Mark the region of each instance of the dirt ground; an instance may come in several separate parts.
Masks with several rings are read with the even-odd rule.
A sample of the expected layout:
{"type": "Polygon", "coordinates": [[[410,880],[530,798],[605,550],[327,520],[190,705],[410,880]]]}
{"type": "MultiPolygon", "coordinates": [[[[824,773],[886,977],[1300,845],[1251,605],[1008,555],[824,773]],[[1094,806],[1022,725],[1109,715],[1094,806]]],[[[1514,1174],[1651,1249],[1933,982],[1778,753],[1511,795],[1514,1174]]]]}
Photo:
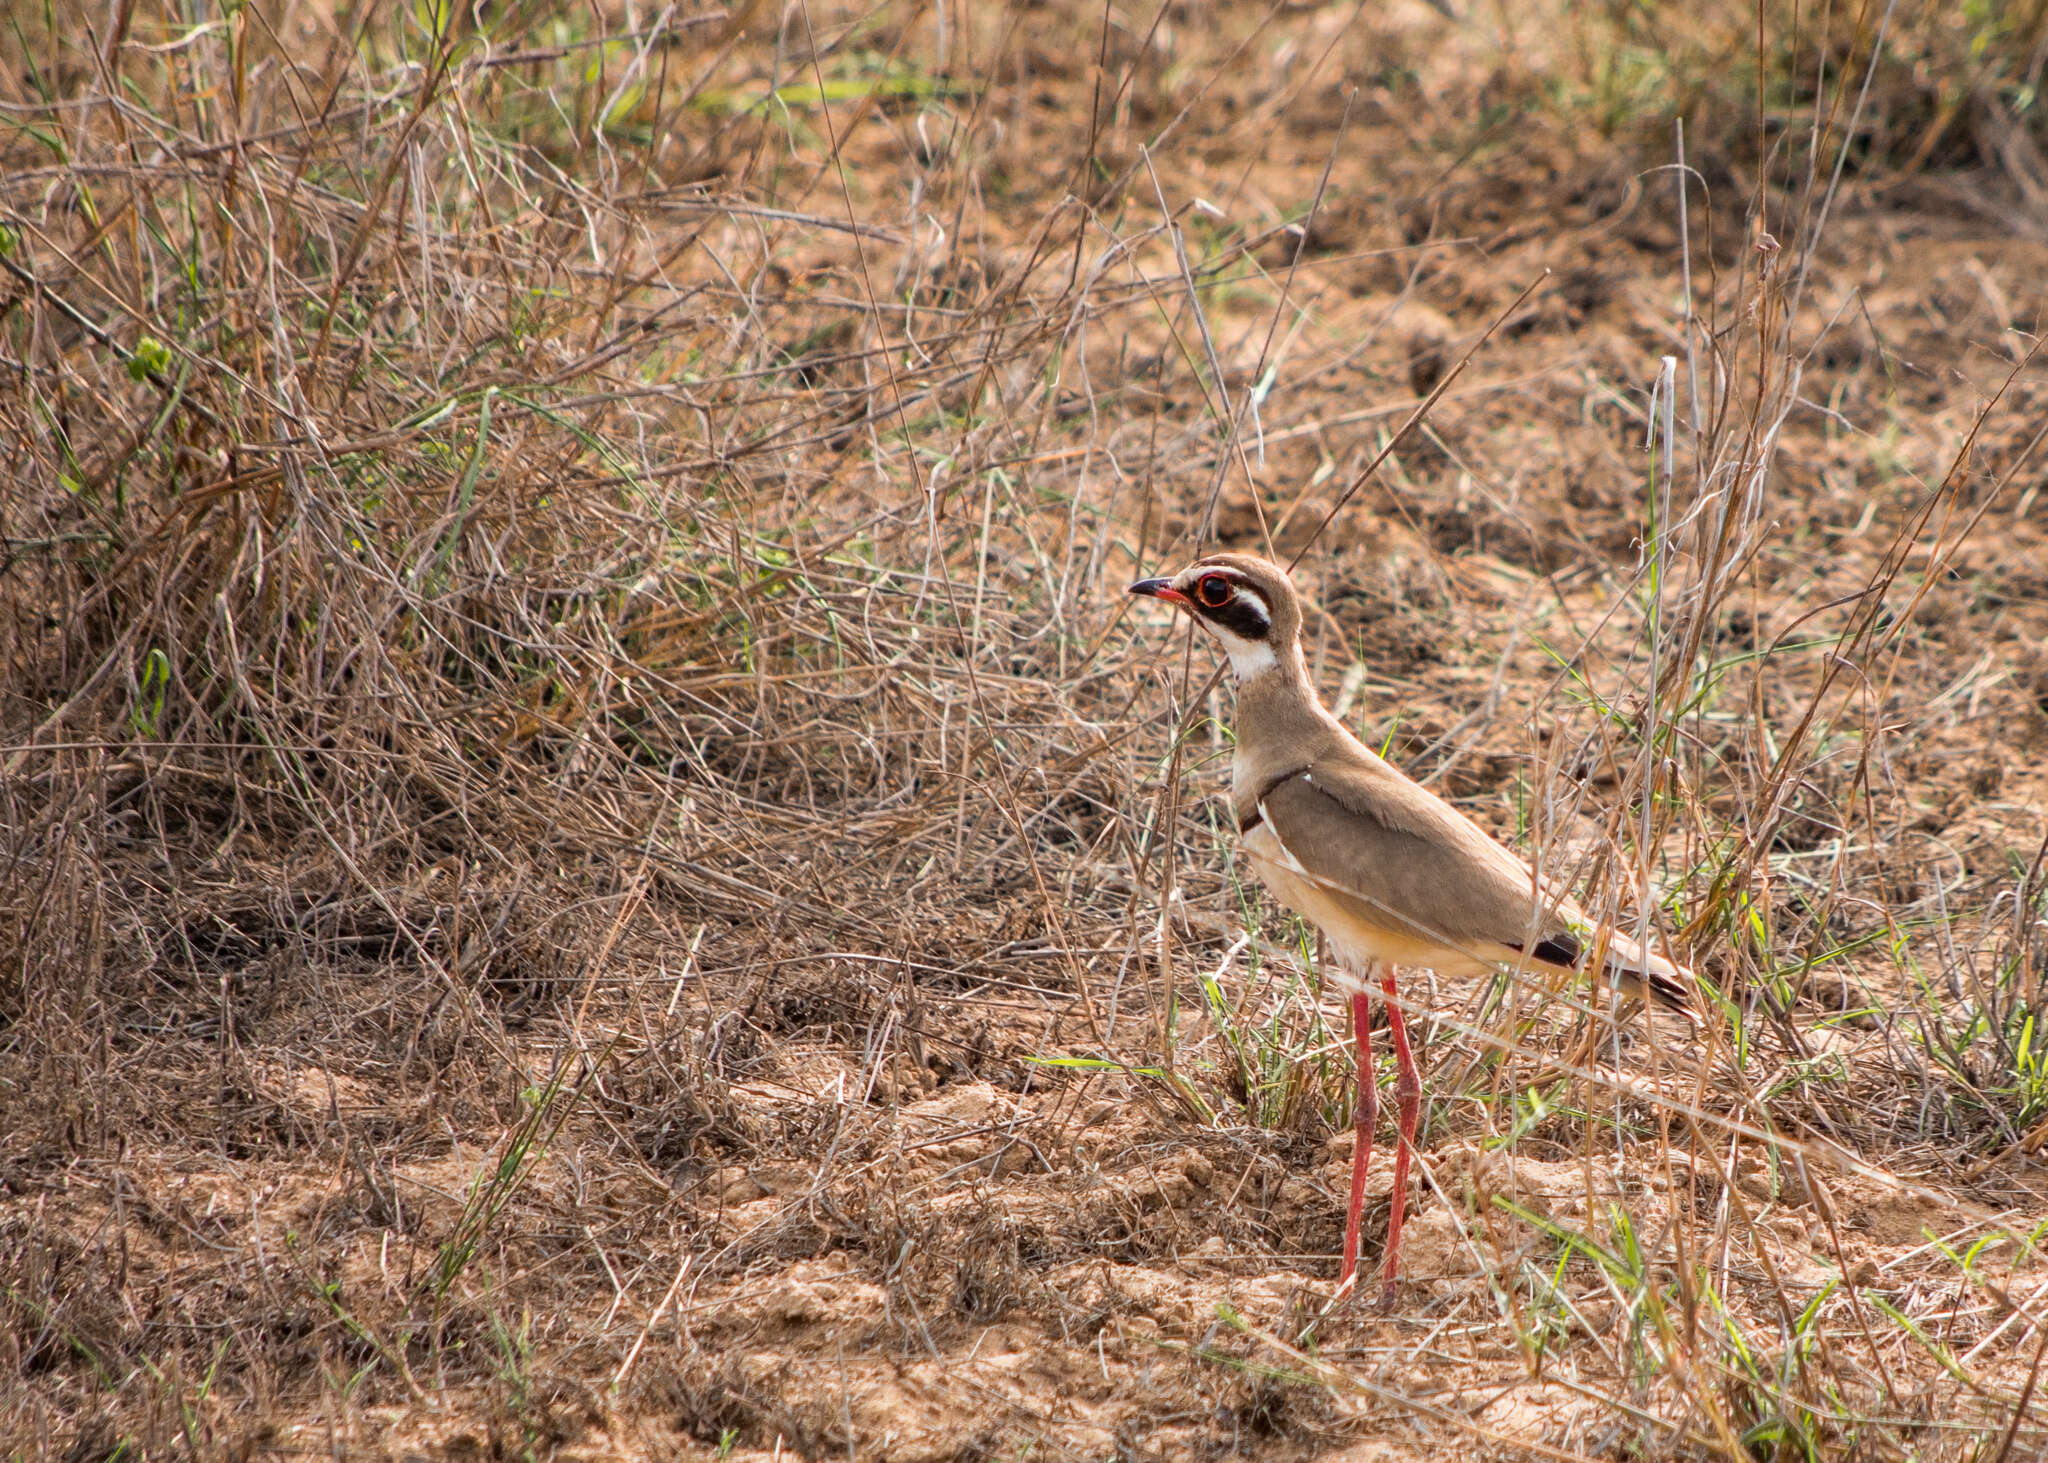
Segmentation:
{"type": "MultiPolygon", "coordinates": [[[[2033,355],[2048,264],[2042,6],[1891,17],[1771,9],[1201,3],[463,11],[249,5],[206,20],[145,0],[80,33],[18,25],[7,51],[0,415],[13,465],[0,536],[0,1438],[20,1457],[1131,1459],[2017,1459],[2048,1454],[2043,918],[2048,780],[2048,371],[2033,355]],[[1707,1020],[1612,1023],[1599,996],[1403,973],[1428,1087],[1396,1302],[1332,1301],[1350,1156],[1350,1053],[1317,984],[1316,940],[1246,882],[1224,809],[1230,703],[1210,649],[1122,587],[1219,545],[1300,558],[1315,679],[1359,735],[1618,918],[1641,915],[1699,971],[1707,1020]]],[[[1368,1262],[1391,1207],[1384,1156],[1367,1191],[1368,1262]]]]}

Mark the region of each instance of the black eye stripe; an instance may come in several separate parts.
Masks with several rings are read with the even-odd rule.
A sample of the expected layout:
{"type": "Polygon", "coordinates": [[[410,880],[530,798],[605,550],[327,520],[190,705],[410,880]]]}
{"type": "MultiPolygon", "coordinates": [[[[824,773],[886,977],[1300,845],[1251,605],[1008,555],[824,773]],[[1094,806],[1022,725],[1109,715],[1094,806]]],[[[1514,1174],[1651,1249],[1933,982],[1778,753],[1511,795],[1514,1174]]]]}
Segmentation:
{"type": "Polygon", "coordinates": [[[1209,622],[1247,641],[1265,640],[1271,629],[1270,616],[1259,594],[1246,587],[1219,608],[1203,606],[1200,612],[1209,622]]]}

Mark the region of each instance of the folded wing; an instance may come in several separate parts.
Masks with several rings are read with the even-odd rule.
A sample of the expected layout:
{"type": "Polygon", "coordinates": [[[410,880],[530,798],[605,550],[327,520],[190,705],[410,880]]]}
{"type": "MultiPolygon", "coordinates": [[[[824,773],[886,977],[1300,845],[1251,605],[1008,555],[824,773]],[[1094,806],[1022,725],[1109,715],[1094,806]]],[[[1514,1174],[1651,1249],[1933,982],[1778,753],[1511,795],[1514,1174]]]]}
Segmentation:
{"type": "Polygon", "coordinates": [[[1543,887],[1528,866],[1454,809],[1416,787],[1362,748],[1359,759],[1327,757],[1276,781],[1262,792],[1257,808],[1292,872],[1344,907],[1359,924],[1389,932],[1405,944],[1438,948],[1438,966],[1525,964],[1584,974],[1598,951],[1602,976],[1689,1016],[1689,974],[1611,930],[1597,930],[1567,897],[1543,887]]]}

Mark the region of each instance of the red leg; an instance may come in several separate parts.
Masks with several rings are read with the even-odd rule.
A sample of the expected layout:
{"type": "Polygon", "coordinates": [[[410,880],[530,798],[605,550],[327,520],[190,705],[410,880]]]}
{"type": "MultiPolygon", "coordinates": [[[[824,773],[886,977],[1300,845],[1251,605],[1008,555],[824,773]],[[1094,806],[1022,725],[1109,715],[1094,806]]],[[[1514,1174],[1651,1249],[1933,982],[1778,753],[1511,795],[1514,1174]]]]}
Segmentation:
{"type": "Polygon", "coordinates": [[[1366,1175],[1372,1151],[1377,1102],[1367,992],[1359,989],[1349,997],[1357,1064],[1357,1083],[1354,1113],[1355,1142],[1351,1185],[1347,1213],[1340,1290],[1351,1285],[1356,1269],[1360,1245],[1361,1215],[1366,1175]]]}
{"type": "Polygon", "coordinates": [[[1420,1080],[1408,1039],[1404,1018],[1397,1001],[1393,966],[1383,967],[1382,982],[1389,1027],[1397,1065],[1398,1141],[1385,1263],[1383,1301],[1389,1303],[1394,1299],[1400,1237],[1407,1194],[1408,1174],[1419,1114],[1420,1080]]]}

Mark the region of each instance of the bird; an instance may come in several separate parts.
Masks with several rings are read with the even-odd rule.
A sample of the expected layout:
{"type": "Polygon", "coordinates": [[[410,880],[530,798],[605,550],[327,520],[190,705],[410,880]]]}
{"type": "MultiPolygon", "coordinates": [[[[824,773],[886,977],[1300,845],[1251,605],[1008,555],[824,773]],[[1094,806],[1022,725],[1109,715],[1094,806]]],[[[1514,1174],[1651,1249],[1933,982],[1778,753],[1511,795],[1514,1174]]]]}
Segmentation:
{"type": "Polygon", "coordinates": [[[1396,1062],[1397,1145],[1381,1304],[1392,1305],[1398,1277],[1400,1237],[1422,1088],[1396,987],[1396,967],[1426,968],[1456,978],[1507,967],[1560,979],[1592,975],[1697,1024],[1691,971],[1598,922],[1462,813],[1369,749],[1323,706],[1300,648],[1303,604],[1286,570],[1253,554],[1217,553],[1200,559],[1173,577],[1138,579],[1127,593],[1164,601],[1187,614],[1220,644],[1234,673],[1236,705],[1231,805],[1243,854],[1279,901],[1321,929],[1336,957],[1336,984],[1347,1001],[1357,1061],[1353,1159],[1338,1296],[1350,1293],[1356,1281],[1362,1204],[1378,1111],[1368,1001],[1377,983],[1396,1062]]]}

